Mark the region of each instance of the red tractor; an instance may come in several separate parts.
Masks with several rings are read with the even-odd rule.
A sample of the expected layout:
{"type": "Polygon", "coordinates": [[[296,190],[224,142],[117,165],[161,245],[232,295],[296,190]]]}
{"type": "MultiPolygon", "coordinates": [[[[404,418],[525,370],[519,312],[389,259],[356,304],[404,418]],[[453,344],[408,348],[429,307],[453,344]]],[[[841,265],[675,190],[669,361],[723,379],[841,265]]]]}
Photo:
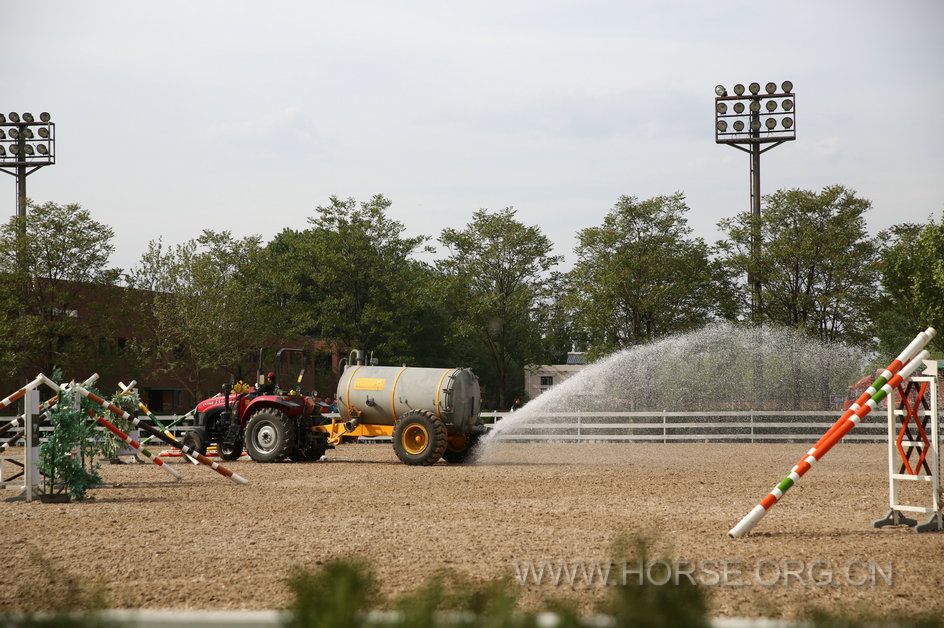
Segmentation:
{"type": "Polygon", "coordinates": [[[326,407],[315,399],[315,391],[307,396],[301,389],[304,374],[308,361],[306,353],[299,349],[282,348],[278,350],[275,360],[275,370],[266,377],[262,373],[263,350],[260,350],[257,386],[246,391],[234,391],[230,385],[223,386],[223,393],[198,403],[195,428],[185,436],[184,442],[204,454],[210,442],[216,443],[219,456],[225,460],[237,460],[242,454],[244,444],[251,458],[258,462],[274,462],[289,458],[295,461],[318,461],[329,447],[326,431],[311,428],[331,422],[321,416],[326,407]],[[293,386],[286,390],[280,388],[279,369],[283,356],[297,354],[302,358],[301,370],[293,386]]]}

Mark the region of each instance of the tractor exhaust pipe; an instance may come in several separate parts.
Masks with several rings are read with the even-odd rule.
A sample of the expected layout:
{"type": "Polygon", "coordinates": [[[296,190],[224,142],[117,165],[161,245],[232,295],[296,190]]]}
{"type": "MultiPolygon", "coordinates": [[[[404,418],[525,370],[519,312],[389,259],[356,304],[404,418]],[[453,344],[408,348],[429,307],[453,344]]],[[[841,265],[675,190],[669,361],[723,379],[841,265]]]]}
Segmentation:
{"type": "Polygon", "coordinates": [[[225,411],[229,416],[230,411],[230,407],[229,396],[231,389],[230,384],[222,384],[222,391],[224,398],[224,405],[225,411]]]}

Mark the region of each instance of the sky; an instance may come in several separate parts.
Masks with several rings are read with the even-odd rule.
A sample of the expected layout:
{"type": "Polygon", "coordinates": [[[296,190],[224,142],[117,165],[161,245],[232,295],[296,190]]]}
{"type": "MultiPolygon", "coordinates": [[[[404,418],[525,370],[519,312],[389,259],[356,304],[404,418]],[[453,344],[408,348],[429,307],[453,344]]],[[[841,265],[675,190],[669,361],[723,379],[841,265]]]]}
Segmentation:
{"type": "MultiPolygon", "coordinates": [[[[182,242],[209,228],[270,237],[285,228],[305,228],[307,218],[332,195],[362,199],[381,192],[393,200],[391,213],[410,233],[437,236],[443,228],[463,226],[477,209],[515,207],[521,220],[541,227],[570,266],[578,230],[599,224],[621,194],[643,198],[683,191],[691,208],[689,220],[697,236],[718,239],[717,221],[749,208],[748,155],[714,143],[714,85],[791,80],[796,94],[797,138],[762,156],[762,191],[844,184],[873,201],[868,226],[876,232],[900,221],[923,221],[944,211],[944,36],[944,2],[738,1],[686,2],[574,1],[432,2],[53,1],[40,4],[3,0],[4,37],[0,38],[0,111],[49,111],[56,123],[57,163],[28,177],[28,195],[35,201],[78,202],[116,231],[114,265],[133,267],[148,239],[182,242]]],[[[15,179],[7,176],[0,212],[15,214],[15,179]]]]}

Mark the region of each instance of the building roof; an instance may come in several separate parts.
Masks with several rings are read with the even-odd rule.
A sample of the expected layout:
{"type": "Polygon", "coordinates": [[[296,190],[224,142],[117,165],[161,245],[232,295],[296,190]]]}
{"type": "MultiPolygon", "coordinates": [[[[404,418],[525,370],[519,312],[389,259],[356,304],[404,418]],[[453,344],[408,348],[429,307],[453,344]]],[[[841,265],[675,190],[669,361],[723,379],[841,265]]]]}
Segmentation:
{"type": "Polygon", "coordinates": [[[572,351],[567,354],[566,363],[568,365],[583,365],[587,364],[586,354],[583,352],[572,351]]]}

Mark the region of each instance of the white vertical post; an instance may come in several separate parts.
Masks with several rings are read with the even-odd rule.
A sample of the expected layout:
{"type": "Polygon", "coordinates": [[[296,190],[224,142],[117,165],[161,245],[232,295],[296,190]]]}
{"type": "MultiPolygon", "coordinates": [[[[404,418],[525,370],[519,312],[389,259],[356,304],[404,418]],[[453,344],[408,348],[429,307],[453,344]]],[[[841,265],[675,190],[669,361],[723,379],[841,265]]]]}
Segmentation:
{"type": "Polygon", "coordinates": [[[666,444],[667,442],[667,412],[664,408],[662,412],[663,434],[663,443],[666,444]]]}
{"type": "Polygon", "coordinates": [[[34,387],[27,390],[24,399],[24,427],[25,431],[24,466],[25,498],[28,503],[32,501],[34,488],[38,488],[38,480],[40,476],[38,465],[38,434],[34,439],[34,416],[39,414],[39,396],[37,391],[34,387]]]}
{"type": "Polygon", "coordinates": [[[889,506],[894,511],[897,500],[897,485],[894,477],[895,473],[895,450],[894,443],[896,439],[896,433],[897,424],[896,417],[895,402],[896,390],[892,390],[887,399],[887,449],[889,492],[889,506]]]}
{"type": "Polygon", "coordinates": [[[578,410],[577,415],[577,436],[579,441],[581,439],[582,429],[581,430],[582,424],[582,412],[578,410]]]}
{"type": "Polygon", "coordinates": [[[937,530],[944,529],[944,513],[942,515],[939,449],[939,431],[938,394],[939,378],[935,376],[930,382],[931,428],[931,449],[930,456],[931,460],[932,490],[932,504],[937,522],[937,530]]]}

